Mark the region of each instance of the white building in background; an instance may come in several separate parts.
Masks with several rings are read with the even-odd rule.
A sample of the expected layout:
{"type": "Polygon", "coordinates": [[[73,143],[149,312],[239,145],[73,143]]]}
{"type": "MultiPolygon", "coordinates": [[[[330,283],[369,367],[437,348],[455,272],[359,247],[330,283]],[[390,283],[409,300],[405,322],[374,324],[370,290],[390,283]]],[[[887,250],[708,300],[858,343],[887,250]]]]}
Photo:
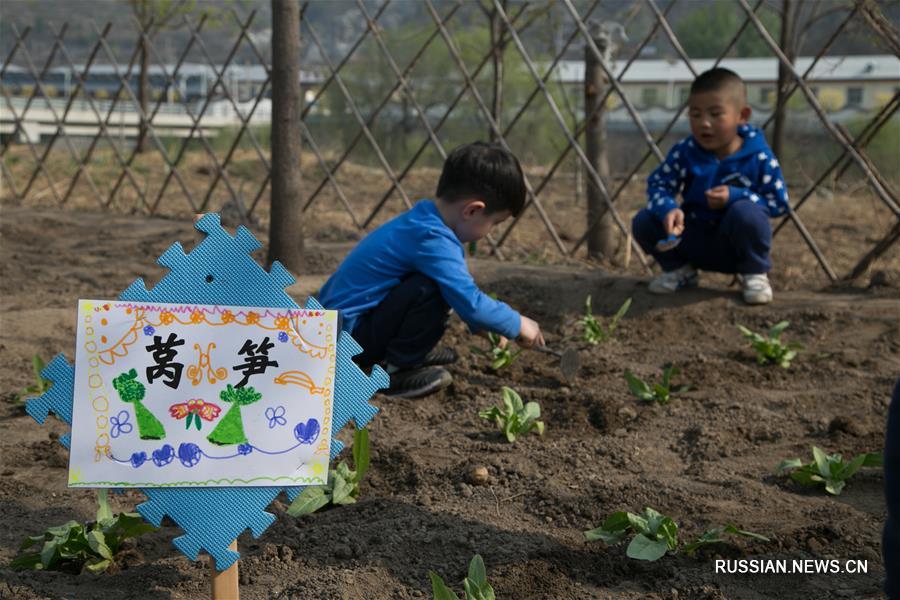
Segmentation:
{"type": "MultiPolygon", "coordinates": [[[[806,79],[821,105],[838,120],[849,118],[859,112],[871,112],[883,107],[900,89],[900,58],[892,55],[863,55],[859,56],[827,56],[820,59],[806,79]]],[[[622,78],[621,85],[631,103],[652,122],[656,117],[663,119],[679,109],[686,100],[694,76],[683,61],[662,59],[643,60],[633,62],[622,78]]],[[[749,103],[757,114],[768,115],[775,103],[778,72],[778,59],[774,58],[728,58],[721,61],[720,66],[733,70],[747,82],[749,103]]],[[[569,86],[583,86],[585,64],[581,61],[563,61],[558,66],[558,81],[569,86]]],[[[612,120],[618,120],[623,112],[621,100],[617,94],[612,94],[607,102],[612,120]]],[[[692,59],[693,68],[699,73],[714,67],[714,59],[692,59]]],[[[799,57],[794,67],[802,76],[814,61],[814,57],[799,57]]],[[[801,111],[808,106],[801,91],[797,90],[789,106],[801,111]]],[[[614,74],[618,78],[626,63],[620,59],[614,66],[614,74]]]]}

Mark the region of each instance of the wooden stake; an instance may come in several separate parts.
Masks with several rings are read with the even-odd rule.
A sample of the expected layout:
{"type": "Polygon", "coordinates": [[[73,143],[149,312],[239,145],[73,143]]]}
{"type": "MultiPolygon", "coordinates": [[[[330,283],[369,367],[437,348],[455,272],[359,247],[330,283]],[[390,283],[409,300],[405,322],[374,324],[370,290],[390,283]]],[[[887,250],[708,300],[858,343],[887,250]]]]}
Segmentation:
{"type": "MultiPolygon", "coordinates": [[[[215,565],[215,560],[210,556],[210,564],[212,572],[212,579],[211,596],[212,600],[239,600],[239,586],[238,561],[235,561],[231,567],[224,571],[217,571],[215,565]]],[[[237,550],[237,539],[230,544],[229,549],[236,552],[237,550]]]]}

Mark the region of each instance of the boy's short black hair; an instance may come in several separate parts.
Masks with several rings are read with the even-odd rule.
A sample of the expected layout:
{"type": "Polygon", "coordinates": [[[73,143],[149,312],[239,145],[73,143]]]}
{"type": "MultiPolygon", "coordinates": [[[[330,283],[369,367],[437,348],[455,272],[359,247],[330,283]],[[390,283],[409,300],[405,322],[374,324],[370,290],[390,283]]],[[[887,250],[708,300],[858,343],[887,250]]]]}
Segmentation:
{"type": "Polygon", "coordinates": [[[697,76],[693,82],[690,89],[690,94],[709,92],[727,91],[733,94],[736,100],[746,105],[747,96],[745,84],[741,77],[734,72],[725,68],[718,67],[706,71],[697,76]]]}
{"type": "Polygon", "coordinates": [[[471,198],[482,200],[486,206],[485,213],[490,214],[508,210],[516,217],[524,207],[526,192],[523,173],[518,158],[498,144],[491,144],[479,141],[455,148],[447,157],[437,186],[436,197],[451,203],[462,199],[471,198]]]}

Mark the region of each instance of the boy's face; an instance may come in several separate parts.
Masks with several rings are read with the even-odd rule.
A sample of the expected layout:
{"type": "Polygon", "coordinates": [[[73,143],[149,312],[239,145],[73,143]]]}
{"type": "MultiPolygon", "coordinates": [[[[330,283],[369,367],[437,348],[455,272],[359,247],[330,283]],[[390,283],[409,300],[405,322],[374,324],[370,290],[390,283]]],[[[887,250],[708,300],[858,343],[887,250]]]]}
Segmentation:
{"type": "Polygon", "coordinates": [[[485,203],[479,200],[467,200],[461,202],[461,208],[460,217],[454,230],[461,243],[467,243],[483,239],[491,230],[496,225],[509,218],[511,214],[510,210],[505,210],[489,214],[485,213],[485,203]]]}
{"type": "Polygon", "coordinates": [[[694,93],[689,98],[689,117],[692,134],[704,149],[715,153],[721,158],[737,150],[741,144],[738,134],[738,127],[748,121],[751,110],[733,92],[724,90],[694,93]]]}

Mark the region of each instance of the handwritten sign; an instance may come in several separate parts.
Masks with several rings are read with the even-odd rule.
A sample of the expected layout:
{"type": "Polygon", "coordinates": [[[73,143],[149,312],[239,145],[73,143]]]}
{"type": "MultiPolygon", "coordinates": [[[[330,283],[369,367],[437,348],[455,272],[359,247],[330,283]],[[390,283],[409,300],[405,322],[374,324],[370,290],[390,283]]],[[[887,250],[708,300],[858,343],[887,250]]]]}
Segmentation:
{"type": "Polygon", "coordinates": [[[79,300],[69,487],[193,487],[319,485],[326,483],[330,445],[337,328],[335,311],[79,300]]]}

